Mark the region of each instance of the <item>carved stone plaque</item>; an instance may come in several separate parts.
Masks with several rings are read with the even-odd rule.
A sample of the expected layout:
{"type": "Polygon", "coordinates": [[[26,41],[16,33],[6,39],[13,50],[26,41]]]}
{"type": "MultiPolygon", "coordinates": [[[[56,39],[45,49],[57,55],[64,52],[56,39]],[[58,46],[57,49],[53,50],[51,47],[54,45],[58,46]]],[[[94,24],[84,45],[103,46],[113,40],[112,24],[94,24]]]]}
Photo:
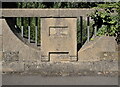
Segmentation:
{"type": "Polygon", "coordinates": [[[51,26],[49,29],[49,35],[51,36],[60,37],[64,36],[63,37],[68,35],[68,31],[69,31],[67,26],[51,26]]]}
{"type": "Polygon", "coordinates": [[[77,37],[76,33],[77,29],[76,22],[77,24],[77,18],[41,18],[41,54],[42,52],[41,57],[41,61],[48,62],[48,61],[53,62],[70,61],[77,61],[77,37]]]}

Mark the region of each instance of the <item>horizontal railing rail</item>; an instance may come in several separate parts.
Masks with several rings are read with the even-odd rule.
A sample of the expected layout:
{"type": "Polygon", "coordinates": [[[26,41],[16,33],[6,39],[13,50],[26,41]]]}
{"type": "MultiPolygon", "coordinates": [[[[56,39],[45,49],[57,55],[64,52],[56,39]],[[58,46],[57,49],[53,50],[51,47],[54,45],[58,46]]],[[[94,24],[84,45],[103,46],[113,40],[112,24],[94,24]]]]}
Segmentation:
{"type": "Polygon", "coordinates": [[[70,9],[72,8],[60,9],[41,9],[37,8],[33,9],[34,8],[29,9],[25,8],[27,9],[23,9],[17,8],[18,9],[0,9],[1,10],[2,10],[2,16],[5,17],[76,17],[83,16],[87,16],[87,14],[89,14],[94,11],[96,10],[94,9],[76,9],[78,8],[74,9],[76,8],[70,9]]]}

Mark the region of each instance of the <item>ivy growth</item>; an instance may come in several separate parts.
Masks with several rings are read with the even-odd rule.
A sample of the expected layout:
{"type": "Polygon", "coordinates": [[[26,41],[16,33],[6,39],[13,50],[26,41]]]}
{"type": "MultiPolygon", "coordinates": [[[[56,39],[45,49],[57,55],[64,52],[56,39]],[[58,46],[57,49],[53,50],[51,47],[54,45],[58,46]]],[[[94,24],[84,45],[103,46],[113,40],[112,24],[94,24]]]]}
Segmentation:
{"type": "Polygon", "coordinates": [[[115,35],[118,30],[118,15],[116,11],[118,7],[117,3],[108,3],[106,4],[101,4],[97,6],[99,7],[97,7],[95,12],[91,14],[91,17],[94,21],[94,25],[92,26],[97,26],[98,31],[97,35],[99,36],[104,35],[111,36],[115,35]]]}

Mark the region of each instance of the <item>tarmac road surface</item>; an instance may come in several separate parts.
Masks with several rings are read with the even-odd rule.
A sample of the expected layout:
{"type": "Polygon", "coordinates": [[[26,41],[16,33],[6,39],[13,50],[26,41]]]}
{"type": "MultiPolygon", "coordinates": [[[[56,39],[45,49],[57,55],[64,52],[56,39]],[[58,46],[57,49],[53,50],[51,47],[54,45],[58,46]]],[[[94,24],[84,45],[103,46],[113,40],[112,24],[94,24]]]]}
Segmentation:
{"type": "Polygon", "coordinates": [[[26,76],[28,75],[25,76],[17,75],[3,75],[2,78],[2,85],[118,85],[118,77],[112,77],[96,76],[80,76],[76,77],[78,76],[74,77],[76,76],[72,77],[42,77],[38,75],[35,76],[34,74],[34,76],[30,75],[26,76]]]}

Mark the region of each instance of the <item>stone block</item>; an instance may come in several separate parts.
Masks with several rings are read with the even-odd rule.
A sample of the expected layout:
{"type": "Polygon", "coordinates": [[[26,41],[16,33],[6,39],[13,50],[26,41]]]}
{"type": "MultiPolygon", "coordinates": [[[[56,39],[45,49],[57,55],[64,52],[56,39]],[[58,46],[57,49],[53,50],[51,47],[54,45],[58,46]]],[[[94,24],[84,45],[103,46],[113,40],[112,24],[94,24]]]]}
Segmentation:
{"type": "Polygon", "coordinates": [[[2,43],[2,36],[0,36],[0,50],[1,52],[3,48],[2,43]]]}
{"type": "Polygon", "coordinates": [[[13,62],[9,64],[10,68],[14,71],[18,71],[19,72],[24,71],[24,63],[20,62],[13,62]]]}
{"type": "Polygon", "coordinates": [[[19,52],[17,50],[16,52],[10,51],[7,51],[3,52],[3,60],[6,62],[10,62],[19,61],[19,52]]]}
{"type": "Polygon", "coordinates": [[[41,60],[42,62],[46,62],[50,61],[49,57],[47,56],[43,56],[42,54],[41,60]]]}
{"type": "Polygon", "coordinates": [[[24,63],[22,62],[12,62],[10,63],[3,63],[3,72],[20,72],[24,71],[24,63]]]}
{"type": "Polygon", "coordinates": [[[71,62],[74,62],[78,60],[79,59],[75,56],[76,57],[71,56],[70,59],[71,62]]]}
{"type": "Polygon", "coordinates": [[[3,52],[1,50],[0,53],[0,61],[2,61],[3,52]]]}
{"type": "Polygon", "coordinates": [[[2,19],[0,19],[0,37],[2,34],[2,19]]]}

